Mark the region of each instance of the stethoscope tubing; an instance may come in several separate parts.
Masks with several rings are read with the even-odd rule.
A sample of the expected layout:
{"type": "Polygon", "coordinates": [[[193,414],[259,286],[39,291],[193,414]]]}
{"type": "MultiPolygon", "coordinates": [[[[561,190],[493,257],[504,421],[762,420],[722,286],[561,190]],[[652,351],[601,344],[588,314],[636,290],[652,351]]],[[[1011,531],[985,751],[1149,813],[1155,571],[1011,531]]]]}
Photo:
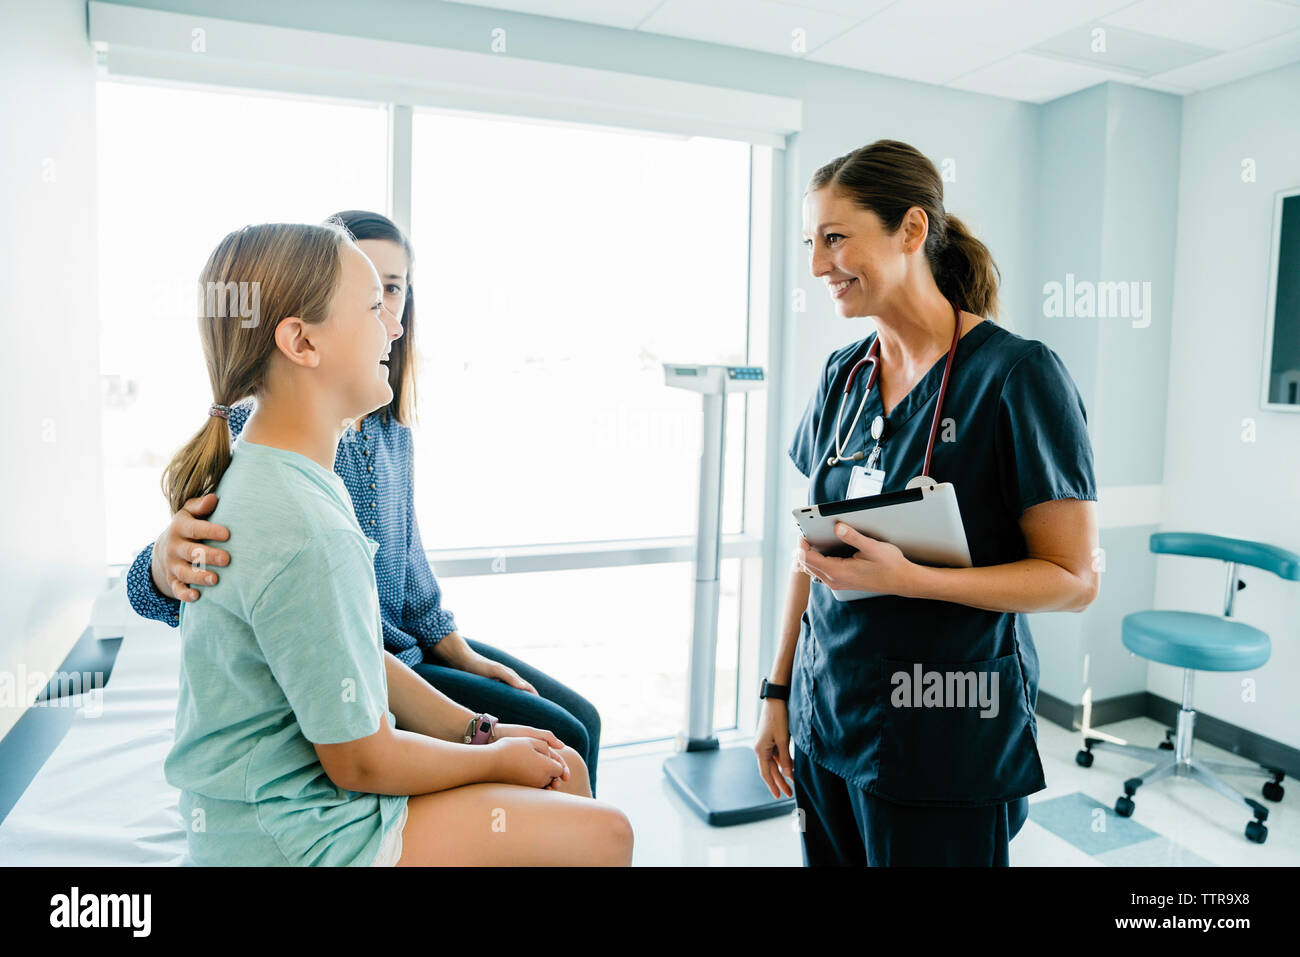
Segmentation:
{"type": "MultiPolygon", "coordinates": [[[[871,388],[875,385],[880,369],[880,360],[878,355],[879,337],[878,332],[866,356],[854,364],[848,377],[837,412],[836,423],[836,455],[830,457],[827,464],[834,466],[841,462],[861,459],[864,453],[857,453],[847,458],[842,455],[841,428],[843,409],[858,373],[863,366],[869,363],[872,367],[861,402],[849,430],[850,437],[859,421],[871,388]]],[[[956,304],[952,302],[955,319],[954,334],[946,360],[937,404],[932,420],[927,446],[923,475],[929,476],[934,445],[960,336],[961,324],[960,311],[956,304]]]]}

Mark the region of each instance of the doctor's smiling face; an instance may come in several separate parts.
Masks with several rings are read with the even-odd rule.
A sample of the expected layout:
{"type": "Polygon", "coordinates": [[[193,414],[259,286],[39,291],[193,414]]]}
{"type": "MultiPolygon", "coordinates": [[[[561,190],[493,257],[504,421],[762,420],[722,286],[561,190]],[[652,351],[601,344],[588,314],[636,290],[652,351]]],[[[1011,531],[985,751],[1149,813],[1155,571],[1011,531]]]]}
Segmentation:
{"type": "Polygon", "coordinates": [[[824,280],[841,316],[858,317],[877,315],[887,308],[892,292],[905,282],[909,268],[929,268],[922,257],[909,257],[906,253],[923,245],[926,232],[925,216],[918,207],[910,209],[896,233],[889,235],[877,214],[859,206],[830,186],[806,192],[803,203],[803,243],[810,253],[810,269],[813,277],[824,280]]]}

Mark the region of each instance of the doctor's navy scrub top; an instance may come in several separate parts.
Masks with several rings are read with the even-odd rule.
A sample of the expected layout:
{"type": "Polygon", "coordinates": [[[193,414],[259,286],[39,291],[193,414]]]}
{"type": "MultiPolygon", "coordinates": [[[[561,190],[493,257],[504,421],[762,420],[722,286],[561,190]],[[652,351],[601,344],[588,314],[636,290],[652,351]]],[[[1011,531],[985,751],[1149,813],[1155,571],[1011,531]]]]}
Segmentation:
{"type": "Polygon", "coordinates": [[[220,500],[210,520],[227,526],[240,543],[240,560],[224,569],[217,585],[206,587],[202,601],[181,606],[181,660],[175,741],[163,765],[167,782],[181,790],[180,807],[192,860],[199,865],[370,865],[384,835],[398,821],[408,797],[346,791],[333,784],[321,765],[312,744],[342,743],[375,734],[384,719],[397,726],[388,706],[381,619],[373,562],[378,545],[362,534],[342,479],[305,455],[239,440],[216,490],[220,500]]]}
{"type": "MultiPolygon", "coordinates": [[[[1036,741],[1037,655],[1024,613],[990,611],[938,600],[883,596],[839,603],[826,585],[813,581],[796,649],[789,709],[791,737],[813,761],[873,795],[905,805],[974,806],[1002,803],[1040,791],[1046,786],[1036,741]],[[974,677],[997,694],[995,710],[969,701],[965,707],[893,706],[896,673],[913,676],[920,672],[974,677]]],[[[1096,486],[1085,409],[1077,388],[1056,353],[1040,341],[1025,339],[985,318],[959,340],[931,463],[931,478],[954,485],[974,567],[1004,564],[1028,557],[1018,520],[1027,508],[1054,499],[1096,500],[1096,486]]],[[[835,453],[835,415],[851,368],[871,347],[875,334],[831,354],[795,433],[788,455],[810,483],[809,504],[845,499],[851,465],[827,466],[827,458],[835,453]]],[[[945,353],[887,417],[878,467],[887,471],[882,492],[900,491],[921,471],[946,357],[945,353]]],[[[869,424],[883,412],[879,389],[874,388],[852,436],[845,436],[846,454],[873,447],[869,424]]],[[[859,375],[848,398],[843,420],[850,423],[868,376],[859,375]]]]}

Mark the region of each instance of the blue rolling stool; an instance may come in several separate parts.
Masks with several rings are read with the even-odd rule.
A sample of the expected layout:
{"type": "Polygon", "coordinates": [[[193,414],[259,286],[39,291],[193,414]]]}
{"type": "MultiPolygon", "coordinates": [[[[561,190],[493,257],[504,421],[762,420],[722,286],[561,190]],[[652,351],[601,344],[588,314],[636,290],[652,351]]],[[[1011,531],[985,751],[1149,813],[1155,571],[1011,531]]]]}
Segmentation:
{"type": "Polygon", "coordinates": [[[1131,651],[1150,660],[1184,668],[1182,701],[1176,731],[1166,731],[1166,740],[1156,749],[1084,738],[1084,748],[1075,755],[1077,764],[1090,768],[1095,750],[1120,751],[1157,761],[1141,775],[1127,780],[1113,810],[1120,816],[1130,817],[1134,809],[1133,796],[1139,787],[1170,775],[1191,777],[1250,810],[1255,817],[1244,828],[1247,839],[1262,844],[1267,836],[1267,807],[1235,790],[1214,772],[1272,778],[1263,785],[1263,797],[1275,802],[1283,799],[1283,771],[1229,762],[1192,759],[1195,713],[1192,703],[1194,671],[1245,671],[1263,666],[1271,655],[1268,634],[1231,618],[1235,593],[1246,586],[1237,573],[1241,564],[1261,568],[1293,581],[1300,580],[1300,555],[1275,546],[1250,541],[1196,533],[1169,532],[1152,534],[1150,541],[1151,552],[1220,559],[1228,564],[1224,617],[1190,612],[1153,610],[1126,615],[1122,623],[1123,644],[1131,651]]]}

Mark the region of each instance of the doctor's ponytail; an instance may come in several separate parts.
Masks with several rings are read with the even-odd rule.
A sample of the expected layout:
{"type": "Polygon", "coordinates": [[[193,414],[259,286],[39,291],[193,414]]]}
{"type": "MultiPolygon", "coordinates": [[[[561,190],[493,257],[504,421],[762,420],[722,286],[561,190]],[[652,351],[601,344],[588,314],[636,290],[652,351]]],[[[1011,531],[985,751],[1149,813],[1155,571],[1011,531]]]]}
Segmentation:
{"type": "Polygon", "coordinates": [[[985,318],[998,318],[1000,273],[988,248],[970,233],[961,220],[944,211],[942,179],[931,161],[911,145],[893,140],[879,140],[829,162],[814,173],[807,190],[812,191],[829,185],[859,206],[876,214],[888,232],[896,232],[909,208],[918,207],[925,212],[929,223],[924,251],[939,290],[963,310],[985,318]]]}

